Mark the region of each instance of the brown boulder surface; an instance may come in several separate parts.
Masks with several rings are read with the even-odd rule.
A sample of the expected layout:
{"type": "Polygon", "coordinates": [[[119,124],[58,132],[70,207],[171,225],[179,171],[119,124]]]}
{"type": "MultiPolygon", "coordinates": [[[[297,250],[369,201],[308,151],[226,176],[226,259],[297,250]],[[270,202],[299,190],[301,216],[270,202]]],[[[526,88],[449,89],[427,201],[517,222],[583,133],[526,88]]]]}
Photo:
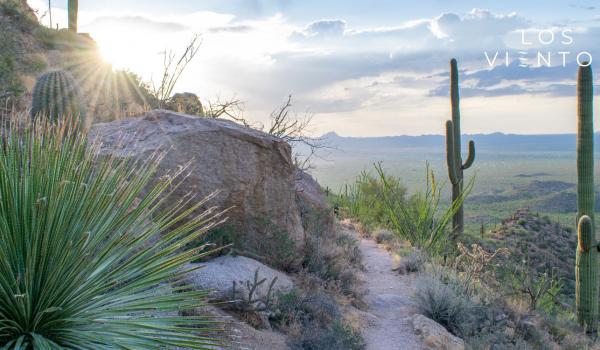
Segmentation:
{"type": "Polygon", "coordinates": [[[226,214],[229,218],[226,225],[233,225],[237,233],[256,239],[274,229],[283,230],[300,246],[302,242],[303,232],[298,209],[295,201],[294,172],[290,146],[281,139],[253,129],[247,128],[227,120],[200,118],[163,110],[154,110],[143,116],[94,125],[90,133],[90,140],[102,143],[99,149],[101,155],[127,156],[144,160],[156,151],[167,151],[160,165],[157,178],[189,162],[188,175],[169,199],[174,202],[191,192],[204,197],[215,191],[221,191],[209,204],[232,209],[226,214]]]}
{"type": "Polygon", "coordinates": [[[423,342],[423,348],[430,350],[464,350],[465,346],[464,341],[448,332],[445,328],[436,322],[420,314],[413,315],[413,326],[415,334],[419,335],[423,342]]]}

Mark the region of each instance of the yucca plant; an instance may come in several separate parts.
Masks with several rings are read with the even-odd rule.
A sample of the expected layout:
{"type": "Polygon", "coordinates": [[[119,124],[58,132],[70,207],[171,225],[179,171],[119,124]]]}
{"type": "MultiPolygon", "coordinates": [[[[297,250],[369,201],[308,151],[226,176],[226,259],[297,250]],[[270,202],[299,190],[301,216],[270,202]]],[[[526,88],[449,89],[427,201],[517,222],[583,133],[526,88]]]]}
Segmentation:
{"type": "Polygon", "coordinates": [[[394,187],[389,185],[386,179],[388,178],[381,166],[377,164],[375,167],[384,185],[384,190],[382,194],[382,200],[390,228],[400,238],[408,241],[417,249],[424,252],[433,257],[443,254],[451,237],[448,231],[448,227],[453,217],[463,203],[465,198],[470,192],[474,183],[474,177],[465,185],[460,197],[453,201],[450,207],[444,208],[439,205],[443,191],[443,186],[439,186],[436,182],[434,174],[427,163],[426,170],[426,187],[424,192],[420,192],[414,195],[407,201],[399,200],[400,196],[395,193],[394,187]]]}
{"type": "Polygon", "coordinates": [[[196,217],[189,217],[193,211],[206,204],[206,200],[201,200],[184,210],[184,206],[195,200],[193,196],[177,201],[171,207],[165,203],[165,196],[175,188],[180,171],[152,181],[161,158],[158,154],[142,162],[109,156],[99,158],[94,146],[88,146],[85,135],[67,127],[62,123],[37,122],[35,126],[18,127],[13,125],[3,131],[0,153],[0,349],[210,349],[218,342],[207,336],[208,330],[215,328],[214,320],[203,316],[179,316],[182,312],[204,305],[205,291],[194,291],[182,282],[186,264],[203,255],[203,247],[193,248],[191,243],[216,224],[221,215],[213,208],[196,217]]]}

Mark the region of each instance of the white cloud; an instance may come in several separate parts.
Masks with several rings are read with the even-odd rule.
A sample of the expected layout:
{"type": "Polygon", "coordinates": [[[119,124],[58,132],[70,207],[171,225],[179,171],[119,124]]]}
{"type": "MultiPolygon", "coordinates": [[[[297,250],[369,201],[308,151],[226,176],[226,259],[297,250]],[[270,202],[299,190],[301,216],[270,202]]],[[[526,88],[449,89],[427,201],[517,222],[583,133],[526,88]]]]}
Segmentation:
{"type": "MultiPolygon", "coordinates": [[[[505,99],[517,95],[567,95],[574,73],[574,66],[567,70],[503,69],[488,70],[484,50],[501,51],[519,49],[520,29],[531,31],[545,26],[513,13],[500,14],[481,9],[474,9],[466,14],[445,13],[429,18],[417,18],[393,26],[357,28],[342,18],[317,19],[304,25],[295,25],[281,14],[250,20],[242,20],[231,14],[206,11],[177,15],[154,16],[142,14],[99,12],[81,14],[81,29],[90,32],[110,58],[147,77],[161,69],[159,52],[165,48],[181,49],[193,33],[202,32],[203,42],[199,54],[175,89],[194,92],[205,99],[218,95],[224,97],[235,96],[246,101],[249,116],[264,122],[270,110],[276,106],[290,93],[294,95],[298,109],[316,111],[321,130],[345,128],[342,134],[389,134],[388,130],[400,130],[393,133],[415,133],[442,132],[441,123],[447,116],[447,81],[448,59],[458,57],[461,69],[467,69],[462,84],[465,107],[471,106],[468,100],[507,104],[499,109],[505,111],[511,104],[505,99]],[[397,129],[403,121],[412,126],[397,129]],[[363,126],[365,120],[369,121],[368,127],[363,126]]],[[[600,29],[579,24],[575,29],[573,50],[580,50],[589,45],[596,46],[600,29]]],[[[497,113],[491,111],[484,113],[476,131],[492,131],[501,127],[491,120],[497,113]]],[[[552,111],[551,106],[559,100],[547,98],[545,108],[526,107],[531,112],[552,111]]],[[[55,9],[52,16],[61,23],[66,23],[66,11],[55,9]]],[[[45,3],[40,0],[29,0],[42,8],[45,3]]],[[[554,110],[564,110],[562,101],[554,110]]]]}

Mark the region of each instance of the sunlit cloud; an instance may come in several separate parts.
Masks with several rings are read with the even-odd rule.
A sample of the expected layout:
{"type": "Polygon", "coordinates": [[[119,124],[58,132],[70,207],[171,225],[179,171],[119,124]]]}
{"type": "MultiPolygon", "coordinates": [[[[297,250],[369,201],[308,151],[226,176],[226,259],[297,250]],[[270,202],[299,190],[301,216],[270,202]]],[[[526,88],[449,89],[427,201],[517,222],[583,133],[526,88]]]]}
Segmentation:
{"type": "MultiPolygon", "coordinates": [[[[500,130],[525,132],[538,114],[560,121],[570,102],[564,98],[574,95],[575,53],[586,50],[596,54],[600,29],[592,20],[570,24],[542,23],[512,11],[499,13],[477,8],[461,13],[442,11],[433,16],[409,19],[390,25],[355,26],[351,20],[342,17],[316,18],[299,24],[281,12],[283,8],[262,2],[261,8],[247,9],[254,15],[241,17],[227,12],[229,7],[214,3],[213,10],[174,14],[153,14],[100,11],[80,13],[81,30],[89,32],[98,43],[104,57],[116,67],[129,69],[149,79],[160,73],[164,50],[180,50],[195,33],[202,34],[202,47],[175,90],[194,92],[204,100],[217,96],[239,98],[245,101],[248,117],[264,123],[268,115],[288,94],[294,94],[297,109],[315,112],[318,132],[325,132],[334,129],[342,134],[443,133],[442,127],[448,113],[448,59],[458,57],[461,70],[461,93],[466,111],[477,111],[477,122],[470,120],[471,132],[488,132],[500,130]],[[515,105],[509,99],[525,103],[533,98],[541,104],[519,107],[519,114],[527,112],[532,121],[503,125],[493,119],[515,105]],[[560,36],[566,28],[574,40],[567,48],[572,52],[564,68],[556,52],[566,49],[560,36]],[[538,49],[552,54],[552,67],[535,67],[535,53],[538,49]],[[534,40],[541,29],[556,32],[556,40],[547,45],[534,40]],[[531,48],[531,59],[521,68],[518,51],[531,48]],[[495,66],[491,68],[483,54],[487,51],[498,56],[495,66]],[[532,45],[523,45],[523,31],[532,45]],[[268,15],[260,15],[266,7],[272,10],[268,15]],[[510,52],[509,60],[504,62],[505,52],[510,52]]],[[[537,123],[538,132],[555,132],[558,125],[572,131],[573,124],[537,123]]],[[[53,9],[53,22],[66,24],[65,10],[53,9]]],[[[29,1],[42,10],[48,4],[38,0],[29,1]]]]}

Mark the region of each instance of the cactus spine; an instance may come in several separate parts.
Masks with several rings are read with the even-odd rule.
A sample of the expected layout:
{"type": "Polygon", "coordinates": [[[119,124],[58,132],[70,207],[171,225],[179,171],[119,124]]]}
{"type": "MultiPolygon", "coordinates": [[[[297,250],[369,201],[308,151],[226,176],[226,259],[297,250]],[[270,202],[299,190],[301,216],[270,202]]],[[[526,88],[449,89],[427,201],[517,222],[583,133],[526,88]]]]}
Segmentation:
{"type": "Polygon", "coordinates": [[[68,29],[76,34],[78,30],[78,0],[68,0],[68,29]]]}
{"type": "Polygon", "coordinates": [[[41,117],[54,121],[64,118],[77,118],[77,122],[81,125],[85,125],[85,115],[79,89],[73,77],[67,72],[60,70],[47,72],[39,78],[36,83],[33,92],[32,103],[30,115],[32,120],[41,117]]]}
{"type": "Polygon", "coordinates": [[[594,179],[593,128],[593,82],[591,66],[579,67],[577,88],[578,98],[578,126],[577,149],[577,168],[578,182],[577,186],[578,222],[578,241],[576,259],[576,307],[578,323],[587,327],[589,332],[595,328],[598,315],[599,282],[598,269],[598,243],[596,239],[594,217],[595,206],[594,179]]]}
{"type": "MultiPolygon", "coordinates": [[[[452,59],[450,63],[451,68],[450,77],[450,89],[452,113],[452,120],[446,121],[446,150],[448,171],[450,180],[452,184],[452,198],[453,202],[462,199],[463,183],[463,170],[467,169],[473,164],[475,157],[475,146],[473,141],[469,141],[468,148],[468,157],[464,164],[462,163],[461,150],[460,116],[459,101],[458,72],[456,59],[452,59]]],[[[454,239],[463,232],[464,222],[464,214],[462,202],[453,217],[453,237],[454,239]]]]}

